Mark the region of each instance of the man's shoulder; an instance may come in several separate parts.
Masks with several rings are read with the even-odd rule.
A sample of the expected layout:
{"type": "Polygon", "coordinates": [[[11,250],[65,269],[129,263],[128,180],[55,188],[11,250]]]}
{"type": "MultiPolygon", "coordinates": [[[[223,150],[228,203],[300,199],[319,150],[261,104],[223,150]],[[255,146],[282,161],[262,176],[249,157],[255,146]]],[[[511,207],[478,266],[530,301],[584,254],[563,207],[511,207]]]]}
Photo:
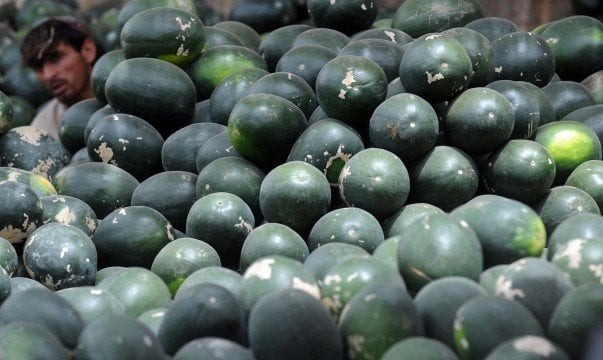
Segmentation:
{"type": "Polygon", "coordinates": [[[58,137],[58,132],[60,125],[60,120],[67,107],[66,105],[60,102],[55,98],[42,105],[36,115],[32,121],[31,126],[42,129],[48,131],[55,136],[58,137]]]}
{"type": "Polygon", "coordinates": [[[59,101],[58,99],[54,98],[53,98],[40,106],[37,115],[41,115],[44,114],[48,115],[59,112],[63,112],[66,110],[67,106],[59,101]]]}

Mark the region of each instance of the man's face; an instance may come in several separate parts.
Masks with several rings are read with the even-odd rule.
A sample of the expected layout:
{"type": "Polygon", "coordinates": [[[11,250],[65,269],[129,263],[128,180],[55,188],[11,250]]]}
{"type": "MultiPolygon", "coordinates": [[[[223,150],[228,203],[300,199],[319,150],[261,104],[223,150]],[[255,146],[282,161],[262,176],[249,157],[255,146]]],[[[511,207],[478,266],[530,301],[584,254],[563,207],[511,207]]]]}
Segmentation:
{"type": "Polygon", "coordinates": [[[90,57],[85,44],[81,52],[62,42],[61,41],[53,52],[49,53],[46,59],[40,68],[35,69],[36,73],[41,81],[52,94],[55,97],[61,102],[69,106],[93,96],[91,89],[90,81],[92,64],[94,57],[90,57]]]}

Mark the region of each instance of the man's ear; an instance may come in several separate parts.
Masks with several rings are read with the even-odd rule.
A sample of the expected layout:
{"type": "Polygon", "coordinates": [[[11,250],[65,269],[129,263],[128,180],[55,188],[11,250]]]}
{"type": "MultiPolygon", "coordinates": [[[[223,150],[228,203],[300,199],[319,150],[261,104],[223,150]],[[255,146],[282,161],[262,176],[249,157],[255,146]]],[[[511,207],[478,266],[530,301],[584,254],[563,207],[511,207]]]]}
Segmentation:
{"type": "Polygon", "coordinates": [[[96,45],[93,40],[88,38],[89,39],[85,39],[82,45],[80,53],[81,53],[84,58],[88,63],[92,65],[94,62],[96,58],[97,53],[97,49],[96,45]]]}

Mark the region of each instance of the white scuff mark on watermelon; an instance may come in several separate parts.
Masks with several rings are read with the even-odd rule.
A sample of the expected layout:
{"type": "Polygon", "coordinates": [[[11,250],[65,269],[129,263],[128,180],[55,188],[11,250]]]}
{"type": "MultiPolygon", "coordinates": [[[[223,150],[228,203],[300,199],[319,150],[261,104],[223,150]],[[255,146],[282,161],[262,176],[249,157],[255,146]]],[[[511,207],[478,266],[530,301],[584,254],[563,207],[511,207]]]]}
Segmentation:
{"type": "Polygon", "coordinates": [[[169,241],[171,241],[175,240],[173,232],[173,226],[169,223],[164,227],[166,227],[166,231],[167,235],[169,241]]]}
{"type": "Polygon", "coordinates": [[[88,257],[87,259],[86,257],[85,262],[90,263],[90,259],[88,257]]]}
{"type": "Polygon", "coordinates": [[[215,303],[217,300],[215,296],[210,296],[208,299],[209,303],[215,303]]]}
{"type": "Polygon", "coordinates": [[[17,243],[21,241],[25,236],[25,235],[21,229],[17,228],[15,228],[11,225],[6,226],[0,230],[0,237],[4,237],[12,243],[17,243]]]}
{"type": "MultiPolygon", "coordinates": [[[[462,325],[464,318],[462,315],[461,316],[457,316],[454,320],[453,325],[454,332],[464,334],[463,329],[463,325],[462,325]]],[[[463,349],[467,350],[469,347],[469,343],[466,338],[466,337],[463,336],[460,340],[460,344],[463,349]]]]}
{"type": "Polygon", "coordinates": [[[66,199],[64,197],[60,196],[58,197],[56,197],[52,199],[53,204],[54,203],[59,202],[65,203],[66,201],[66,199]]]}
{"type": "Polygon", "coordinates": [[[443,74],[439,73],[438,73],[434,75],[427,71],[425,71],[425,72],[427,76],[427,80],[428,84],[431,84],[436,81],[444,79],[444,78],[443,74]]]}
{"type": "Polygon", "coordinates": [[[415,122],[411,122],[409,125],[410,128],[412,128],[416,127],[416,123],[415,122]]]}
{"type": "Polygon", "coordinates": [[[233,225],[237,228],[245,228],[249,234],[253,228],[253,225],[248,222],[244,220],[242,216],[239,216],[239,223],[235,223],[237,224],[233,225]]]}
{"type": "Polygon", "coordinates": [[[67,267],[66,265],[65,269],[67,273],[71,273],[71,264],[67,264],[67,267]]]}
{"type": "Polygon", "coordinates": [[[599,281],[600,284],[603,284],[603,264],[599,263],[600,264],[590,264],[588,268],[599,281]]]}
{"type": "Polygon", "coordinates": [[[356,279],[359,278],[360,274],[357,272],[353,272],[355,273],[350,274],[346,279],[347,282],[351,282],[356,279]]]}
{"type": "Polygon", "coordinates": [[[345,94],[346,96],[347,91],[343,89],[340,89],[340,91],[338,95],[339,98],[341,99],[345,99],[345,94]]]}
{"type": "Polygon", "coordinates": [[[92,217],[88,216],[87,215],[84,219],[85,224],[88,229],[92,232],[96,229],[97,223],[92,217]]]}
{"type": "Polygon", "coordinates": [[[413,273],[420,277],[426,279],[424,278],[430,279],[430,277],[423,271],[415,267],[411,267],[410,270],[413,273]]]}
{"type": "Polygon", "coordinates": [[[40,129],[28,126],[26,127],[18,127],[11,129],[20,136],[20,140],[24,141],[29,144],[36,146],[40,146],[40,142],[42,135],[47,134],[46,132],[40,129]]]}
{"type": "Polygon", "coordinates": [[[275,262],[275,258],[266,258],[264,259],[260,259],[251,264],[251,265],[244,274],[244,278],[256,277],[260,279],[265,280],[270,279],[272,275],[272,267],[275,262]]]}
{"type": "Polygon", "coordinates": [[[189,49],[185,48],[187,49],[184,48],[184,44],[180,44],[179,48],[177,50],[176,55],[180,56],[184,56],[184,57],[188,56],[190,52],[189,49]]]}
{"type": "Polygon", "coordinates": [[[510,265],[511,268],[516,271],[521,271],[526,264],[527,262],[527,260],[522,258],[522,259],[516,261],[510,265]]]}
{"type": "Polygon", "coordinates": [[[308,160],[312,160],[313,158],[312,154],[307,154],[306,157],[308,160]]]}
{"type": "Polygon", "coordinates": [[[118,212],[119,215],[123,215],[123,216],[127,215],[127,212],[125,208],[121,208],[118,212]]]}
{"type": "Polygon", "coordinates": [[[544,357],[548,358],[555,352],[555,348],[552,343],[544,338],[537,336],[531,335],[527,335],[513,341],[512,346],[519,352],[525,352],[537,354],[544,357]]]}
{"type": "Polygon", "coordinates": [[[96,296],[100,295],[104,293],[104,290],[100,289],[91,289],[90,292],[91,295],[95,295],[96,296]]]}
{"type": "Polygon", "coordinates": [[[55,163],[55,160],[50,157],[45,160],[38,160],[38,165],[36,166],[31,170],[32,172],[43,176],[44,178],[49,179],[49,175],[48,173],[49,171],[55,163]]]}
{"type": "Polygon", "coordinates": [[[346,166],[342,169],[341,174],[343,180],[352,174],[351,170],[349,166],[346,166]]]}
{"type": "Polygon", "coordinates": [[[18,177],[19,177],[19,173],[15,171],[10,171],[7,175],[7,180],[5,181],[17,181],[18,177]]]}
{"type": "Polygon", "coordinates": [[[352,359],[357,357],[357,354],[362,353],[365,340],[364,336],[360,335],[356,334],[358,335],[348,335],[347,338],[348,344],[349,346],[348,351],[352,359]]]}
{"type": "Polygon", "coordinates": [[[568,263],[568,268],[573,269],[578,269],[582,261],[582,255],[581,255],[583,247],[587,240],[581,239],[572,239],[565,245],[563,249],[555,253],[552,259],[553,261],[557,261],[566,258],[568,263]]]}
{"type": "Polygon", "coordinates": [[[342,307],[343,306],[341,302],[340,297],[340,296],[336,294],[331,297],[326,297],[322,298],[321,302],[322,302],[324,307],[332,313],[337,313],[342,307]]]}
{"type": "Polygon", "coordinates": [[[347,70],[346,75],[342,81],[342,84],[346,86],[348,89],[352,87],[352,86],[356,81],[354,77],[354,73],[353,69],[348,69],[348,72],[347,70]]]}
{"type": "MultiPolygon", "coordinates": [[[[344,162],[345,163],[350,159],[351,155],[350,153],[346,153],[342,150],[346,147],[342,144],[341,143],[338,147],[337,152],[332,156],[328,158],[324,168],[323,172],[326,176],[328,170],[329,170],[334,163],[335,161],[340,160],[344,162]]],[[[326,152],[325,156],[329,154],[327,153],[326,152]]]]}
{"type": "Polygon", "coordinates": [[[114,161],[113,158],[113,152],[112,148],[108,147],[106,142],[102,142],[97,149],[94,149],[94,152],[98,154],[101,159],[102,163],[110,163],[114,165],[116,165],[115,159],[114,161]]]}
{"type": "Polygon", "coordinates": [[[300,71],[304,71],[305,69],[305,64],[299,64],[298,66],[298,70],[300,71]]]}
{"type": "Polygon", "coordinates": [[[516,297],[521,298],[525,298],[525,293],[520,289],[514,289],[512,280],[508,279],[503,275],[502,275],[497,278],[494,290],[494,295],[501,296],[505,298],[513,301],[516,297]]]}
{"type": "Polygon", "coordinates": [[[54,218],[58,222],[64,224],[70,224],[76,217],[75,213],[71,212],[70,207],[66,206],[57,213],[54,218]]]}
{"type": "Polygon", "coordinates": [[[62,259],[67,254],[69,250],[66,246],[62,247],[60,254],[60,258],[62,259]]]}
{"type": "Polygon", "coordinates": [[[356,230],[354,229],[350,229],[348,232],[348,236],[353,237],[356,235],[356,230]]]}
{"type": "Polygon", "coordinates": [[[153,346],[153,342],[151,338],[148,336],[146,334],[143,338],[144,343],[147,347],[151,347],[153,346]]]}
{"type": "Polygon", "coordinates": [[[335,238],[335,235],[331,235],[330,238],[332,240],[336,239],[335,238]]]}
{"type": "Polygon", "coordinates": [[[342,281],[342,279],[340,275],[336,274],[332,275],[326,275],[323,279],[323,284],[327,286],[328,286],[334,283],[338,283],[342,281]]]}
{"type": "Polygon", "coordinates": [[[122,144],[122,151],[126,151],[126,145],[130,143],[129,142],[127,139],[126,139],[121,138],[117,140],[122,144]]]}
{"type": "Polygon", "coordinates": [[[47,287],[52,289],[53,288],[56,286],[60,285],[61,282],[59,281],[55,284],[53,277],[49,274],[48,273],[44,279],[43,284],[47,287]]]}
{"type": "Polygon", "coordinates": [[[459,222],[461,226],[465,228],[469,228],[469,224],[464,220],[462,220],[459,222]]]}
{"type": "Polygon", "coordinates": [[[384,30],[384,35],[389,38],[392,40],[390,41],[397,43],[396,39],[394,38],[396,37],[394,32],[390,31],[384,30]]]}
{"type": "Polygon", "coordinates": [[[25,213],[22,215],[24,216],[24,220],[21,226],[21,228],[25,230],[22,234],[26,237],[29,236],[37,227],[38,226],[34,223],[36,222],[30,222],[29,215],[25,213]]]}
{"type": "Polygon", "coordinates": [[[1,229],[0,231],[0,236],[8,240],[12,243],[16,243],[21,242],[21,240],[27,236],[21,229],[13,227],[12,225],[8,225],[1,229]]]}
{"type": "Polygon", "coordinates": [[[362,3],[361,5],[361,9],[365,11],[369,10],[368,9],[366,5],[367,4],[362,3]]]}
{"type": "Polygon", "coordinates": [[[426,35],[425,40],[432,40],[437,38],[443,35],[439,34],[432,34],[427,36],[426,35]]]}
{"type": "Polygon", "coordinates": [[[336,3],[336,0],[330,0],[330,4],[333,5],[336,3]]]}
{"type": "Polygon", "coordinates": [[[501,67],[495,67],[494,71],[497,73],[501,73],[503,69],[502,65],[501,67]]]}
{"type": "Polygon", "coordinates": [[[316,284],[307,282],[303,280],[298,277],[293,277],[291,283],[292,288],[300,290],[305,292],[317,299],[320,299],[320,292],[319,288],[316,284]]]}
{"type": "Polygon", "coordinates": [[[364,297],[364,301],[367,302],[369,302],[377,298],[377,295],[374,293],[370,294],[368,294],[364,297]]]}
{"type": "Polygon", "coordinates": [[[153,312],[151,315],[152,318],[158,318],[164,316],[165,312],[165,310],[158,310],[160,311],[153,312]]]}
{"type": "Polygon", "coordinates": [[[547,41],[546,42],[549,44],[555,44],[560,40],[557,38],[549,38],[545,40],[547,41]]]}
{"type": "Polygon", "coordinates": [[[117,218],[113,218],[112,222],[113,224],[117,224],[118,222],[117,218]]]}
{"type": "Polygon", "coordinates": [[[177,23],[178,21],[180,28],[181,31],[185,31],[190,28],[192,27],[192,21],[190,21],[186,23],[184,23],[182,19],[179,16],[175,18],[175,19],[177,23]]]}
{"type": "Polygon", "coordinates": [[[139,141],[143,139],[143,137],[142,136],[138,136],[137,138],[136,136],[136,140],[140,140],[139,141]]]}
{"type": "Polygon", "coordinates": [[[464,173],[465,172],[461,169],[458,169],[457,172],[459,175],[463,175],[464,173]]]}

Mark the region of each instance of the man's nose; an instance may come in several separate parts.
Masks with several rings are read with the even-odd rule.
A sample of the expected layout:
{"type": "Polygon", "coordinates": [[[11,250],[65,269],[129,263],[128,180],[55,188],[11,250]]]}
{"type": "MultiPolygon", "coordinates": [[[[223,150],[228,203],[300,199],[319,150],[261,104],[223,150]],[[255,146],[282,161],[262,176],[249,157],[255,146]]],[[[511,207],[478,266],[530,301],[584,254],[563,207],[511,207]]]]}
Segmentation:
{"type": "Polygon", "coordinates": [[[44,63],[37,73],[38,73],[39,78],[44,82],[50,81],[52,79],[57,75],[58,71],[57,67],[52,64],[48,63],[44,63]]]}

